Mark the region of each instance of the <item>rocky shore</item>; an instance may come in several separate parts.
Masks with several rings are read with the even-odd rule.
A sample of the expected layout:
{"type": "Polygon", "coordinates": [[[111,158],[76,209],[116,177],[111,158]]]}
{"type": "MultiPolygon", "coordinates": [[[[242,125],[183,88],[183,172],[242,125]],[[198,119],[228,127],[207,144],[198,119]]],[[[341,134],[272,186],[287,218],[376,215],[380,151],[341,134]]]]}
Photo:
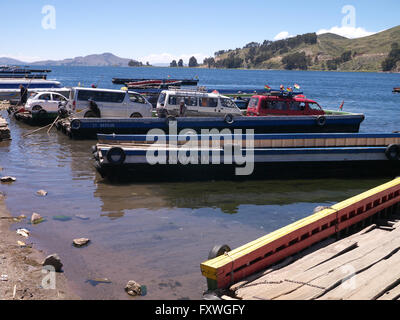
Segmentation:
{"type": "Polygon", "coordinates": [[[15,220],[9,213],[4,204],[5,195],[0,192],[0,300],[71,300],[80,299],[68,288],[67,281],[63,273],[55,272],[50,273],[43,266],[43,262],[45,258],[44,253],[29,245],[27,240],[17,234],[13,228],[12,224],[15,220]]]}

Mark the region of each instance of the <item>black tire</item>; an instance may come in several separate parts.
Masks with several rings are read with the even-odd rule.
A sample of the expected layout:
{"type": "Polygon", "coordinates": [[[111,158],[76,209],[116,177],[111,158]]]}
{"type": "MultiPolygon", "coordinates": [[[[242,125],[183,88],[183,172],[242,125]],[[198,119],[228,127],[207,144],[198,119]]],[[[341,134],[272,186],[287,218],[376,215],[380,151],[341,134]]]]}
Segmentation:
{"type": "Polygon", "coordinates": [[[32,111],[38,111],[43,110],[41,106],[40,105],[36,105],[32,107],[32,111]]]}
{"type": "Polygon", "coordinates": [[[226,114],[224,118],[224,121],[228,124],[232,124],[234,122],[234,118],[232,114],[226,114]]]}
{"type": "Polygon", "coordinates": [[[324,116],[318,116],[316,120],[318,126],[322,127],[325,126],[326,122],[326,117],[324,116]]]}
{"type": "Polygon", "coordinates": [[[232,251],[228,245],[215,245],[210,251],[208,257],[208,259],[212,259],[224,254],[226,252],[232,251]]]}
{"type": "Polygon", "coordinates": [[[139,113],[134,113],[130,115],[130,118],[142,118],[142,115],[139,113]]]}
{"type": "Polygon", "coordinates": [[[394,144],[390,144],[385,151],[385,154],[388,159],[392,161],[395,161],[400,160],[400,145],[394,144]]]}
{"type": "Polygon", "coordinates": [[[44,115],[48,112],[46,110],[42,109],[41,108],[38,112],[39,115],[44,115]]]}
{"type": "Polygon", "coordinates": [[[124,163],[125,159],[126,159],[126,155],[123,149],[119,147],[113,147],[107,152],[107,156],[106,156],[109,163],[116,165],[120,165],[120,164],[124,163]]]}
{"type": "Polygon", "coordinates": [[[84,118],[97,118],[99,117],[98,114],[97,114],[93,111],[88,111],[84,114],[84,118]]]}
{"type": "Polygon", "coordinates": [[[81,121],[79,119],[75,119],[71,121],[70,125],[71,129],[77,130],[80,129],[81,125],[81,121]]]}

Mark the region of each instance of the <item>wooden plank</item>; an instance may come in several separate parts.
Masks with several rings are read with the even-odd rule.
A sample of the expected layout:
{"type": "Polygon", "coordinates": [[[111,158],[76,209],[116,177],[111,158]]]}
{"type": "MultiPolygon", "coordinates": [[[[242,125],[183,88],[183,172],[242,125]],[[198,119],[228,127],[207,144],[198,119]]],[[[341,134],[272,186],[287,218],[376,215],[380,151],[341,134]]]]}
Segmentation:
{"type": "Polygon", "coordinates": [[[399,233],[397,233],[396,237],[386,241],[382,245],[380,244],[374,249],[368,252],[369,248],[364,246],[364,250],[355,250],[349,260],[344,260],[344,257],[338,257],[338,265],[334,267],[331,267],[324,265],[324,274],[320,275],[315,279],[309,282],[304,286],[286,295],[278,297],[281,300],[306,300],[317,299],[330,291],[339,285],[341,291],[347,292],[352,282],[346,279],[349,275],[353,273],[357,274],[355,283],[358,287],[361,281],[358,274],[364,270],[369,268],[374,269],[376,265],[394,251],[400,249],[400,244],[399,233]]]}
{"type": "MultiPolygon", "coordinates": [[[[321,297],[321,299],[338,299],[338,298],[346,300],[371,300],[376,299],[381,296],[393,286],[399,283],[400,277],[400,268],[398,268],[400,261],[400,252],[397,252],[387,259],[381,260],[372,267],[358,274],[353,278],[351,278],[344,282],[343,285],[338,287],[321,297]],[[353,281],[353,285],[345,285],[346,282],[353,281]]],[[[398,245],[400,241],[396,241],[398,245]]]]}
{"type": "Polygon", "coordinates": [[[394,287],[387,291],[381,296],[376,300],[396,300],[400,299],[400,285],[398,285],[394,287]]]}
{"type": "Polygon", "coordinates": [[[363,255],[379,246],[379,240],[384,238],[388,232],[376,229],[369,233],[359,234],[351,238],[345,239],[340,243],[336,243],[337,246],[344,248],[353,241],[357,242],[360,247],[338,256],[339,249],[336,253],[333,244],[325,249],[318,250],[311,256],[305,256],[302,260],[292,264],[287,267],[271,273],[254,281],[250,286],[242,288],[236,291],[236,295],[240,298],[247,299],[255,295],[259,298],[269,299],[273,299],[291,292],[301,287],[306,283],[310,282],[319,276],[325,274],[327,269],[330,270],[343,265],[346,261],[350,261],[354,259],[358,256],[363,256],[363,255]],[[318,258],[321,254],[322,259],[318,258]],[[328,249],[328,252],[323,252],[328,249]]]}

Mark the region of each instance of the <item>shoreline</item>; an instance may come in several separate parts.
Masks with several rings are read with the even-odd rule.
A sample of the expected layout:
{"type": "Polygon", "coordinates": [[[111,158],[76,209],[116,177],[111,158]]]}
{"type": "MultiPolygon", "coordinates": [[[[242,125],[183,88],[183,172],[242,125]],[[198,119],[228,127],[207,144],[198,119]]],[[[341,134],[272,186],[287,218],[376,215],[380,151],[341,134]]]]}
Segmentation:
{"type": "Polygon", "coordinates": [[[29,239],[16,234],[12,226],[15,220],[7,209],[4,201],[6,196],[0,192],[0,300],[76,300],[80,299],[69,287],[64,273],[56,273],[55,281],[55,289],[44,289],[41,284],[45,277],[49,277],[46,273],[42,273],[42,262],[45,257],[44,252],[29,245],[29,239]],[[25,242],[28,246],[22,247],[16,242],[21,241],[25,242]]]}

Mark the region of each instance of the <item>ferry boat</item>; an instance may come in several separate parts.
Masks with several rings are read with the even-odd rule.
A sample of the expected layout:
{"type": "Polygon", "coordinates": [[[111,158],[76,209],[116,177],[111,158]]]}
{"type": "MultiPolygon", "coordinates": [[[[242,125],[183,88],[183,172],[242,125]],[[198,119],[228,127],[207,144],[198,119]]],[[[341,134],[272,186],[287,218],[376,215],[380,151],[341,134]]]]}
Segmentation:
{"type": "Polygon", "coordinates": [[[400,87],[396,87],[394,88],[393,89],[393,93],[400,93],[400,87]]]}
{"type": "Polygon", "coordinates": [[[0,66],[0,78],[19,78],[40,79],[46,79],[47,77],[47,73],[51,72],[51,70],[45,69],[31,69],[26,67],[10,66],[0,66]]]}
{"type": "Polygon", "coordinates": [[[38,79],[18,78],[17,79],[11,78],[4,78],[0,80],[0,100],[7,100],[14,104],[20,100],[20,85],[22,85],[28,89],[28,96],[32,93],[43,91],[52,91],[57,92],[64,93],[69,90],[63,87],[59,81],[51,80],[38,79]]]}
{"type": "Polygon", "coordinates": [[[400,134],[396,133],[382,134],[378,133],[362,134],[263,134],[250,136],[242,135],[224,135],[196,135],[194,140],[187,139],[189,135],[162,136],[132,135],[98,135],[99,143],[92,149],[96,168],[102,177],[110,180],[159,181],[213,180],[284,179],[343,177],[392,177],[400,174],[400,134]],[[254,168],[241,175],[236,169],[254,168]]]}
{"type": "Polygon", "coordinates": [[[113,78],[112,81],[115,84],[124,84],[128,87],[141,88],[145,88],[149,87],[156,88],[162,86],[170,85],[191,86],[197,86],[199,79],[174,79],[170,78],[166,79],[142,79],[120,78],[113,78]]]}

